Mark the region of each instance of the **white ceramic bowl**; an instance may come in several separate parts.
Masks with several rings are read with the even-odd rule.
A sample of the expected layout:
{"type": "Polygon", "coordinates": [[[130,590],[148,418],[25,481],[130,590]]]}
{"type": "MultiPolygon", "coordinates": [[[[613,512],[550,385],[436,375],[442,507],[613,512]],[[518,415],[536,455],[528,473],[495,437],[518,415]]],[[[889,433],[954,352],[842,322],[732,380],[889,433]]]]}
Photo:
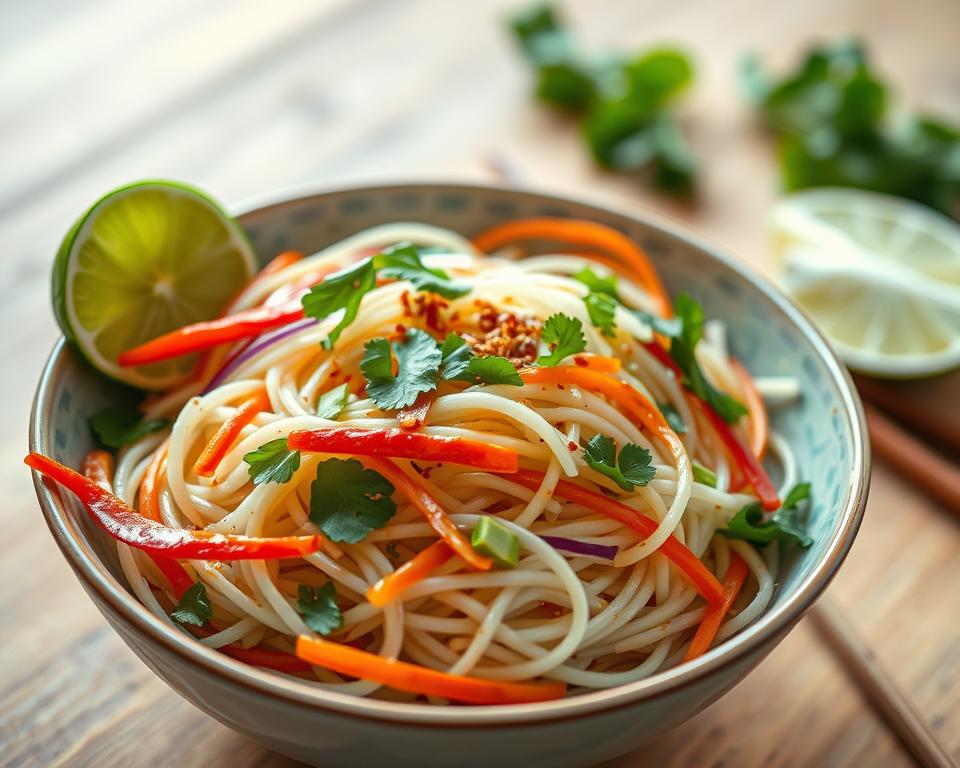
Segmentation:
{"type": "MultiPolygon", "coordinates": [[[[673,294],[686,289],[704,304],[707,316],[726,320],[733,352],[756,374],[796,376],[804,394],[798,405],[772,415],[774,426],[788,438],[798,457],[800,475],[812,482],[815,496],[810,521],[816,544],[807,550],[788,552],[773,605],[756,623],[699,659],[632,684],[540,704],[489,707],[433,706],[390,703],[338,695],[240,663],[204,647],[153,617],[127,590],[112,544],[75,503],[36,478],[41,510],[59,547],[97,607],[136,654],[177,692],[223,723],[280,752],[318,766],[415,765],[560,767],[590,765],[627,751],[691,717],[739,682],[788,632],[828,584],[848,552],[861,520],[867,495],[869,459],[862,411],[849,377],[822,336],[791,300],[746,268],[685,235],[631,216],[532,192],[460,185],[414,184],[353,189],[302,196],[253,207],[239,216],[263,260],[288,247],[309,252],[376,223],[418,219],[472,234],[504,219],[534,215],[572,216],[597,220],[622,230],[646,249],[673,294]]],[[[105,382],[62,340],[55,348],[41,378],[31,422],[31,448],[75,466],[91,447],[86,420],[115,394],[115,386],[105,382]]]]}

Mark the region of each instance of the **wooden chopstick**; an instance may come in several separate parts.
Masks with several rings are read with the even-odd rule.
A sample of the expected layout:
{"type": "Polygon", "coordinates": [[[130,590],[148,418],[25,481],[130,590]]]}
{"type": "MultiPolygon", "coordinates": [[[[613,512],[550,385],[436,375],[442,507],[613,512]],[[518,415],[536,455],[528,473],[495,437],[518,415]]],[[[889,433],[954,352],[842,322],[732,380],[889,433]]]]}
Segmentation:
{"type": "Polygon", "coordinates": [[[903,476],[922,487],[927,493],[937,499],[954,515],[960,516],[960,471],[929,445],[913,436],[873,405],[864,401],[864,409],[873,450],[903,476]]]}
{"type": "Polygon", "coordinates": [[[861,638],[832,599],[824,595],[811,611],[810,616],[821,635],[843,663],[845,669],[854,679],[873,707],[919,764],[925,768],[950,768],[956,765],[925,720],[912,705],[909,698],[895,682],[867,644],[861,638]]]}

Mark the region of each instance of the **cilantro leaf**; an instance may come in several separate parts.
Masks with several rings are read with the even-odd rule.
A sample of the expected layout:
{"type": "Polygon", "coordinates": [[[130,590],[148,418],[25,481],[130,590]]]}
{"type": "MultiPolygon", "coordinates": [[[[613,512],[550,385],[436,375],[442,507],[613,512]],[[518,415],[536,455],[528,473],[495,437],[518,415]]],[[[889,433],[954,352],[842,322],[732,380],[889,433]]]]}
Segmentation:
{"type": "Polygon", "coordinates": [[[677,317],[669,318],[664,318],[642,310],[630,310],[636,317],[647,325],[654,331],[670,338],[674,338],[680,334],[682,329],[681,319],[677,317]]]}
{"type": "Polygon", "coordinates": [[[586,347],[581,320],[558,313],[548,317],[543,327],[542,338],[550,347],[551,353],[540,357],[537,361],[539,365],[546,367],[556,366],[564,359],[570,355],[583,351],[586,347]]]}
{"type": "Polygon", "coordinates": [[[417,291],[428,291],[450,299],[462,296],[470,292],[470,286],[452,281],[444,271],[426,267],[420,257],[420,250],[417,246],[407,243],[401,243],[386,249],[374,257],[373,261],[380,275],[387,278],[409,281],[417,291]]]}
{"type": "Polygon", "coordinates": [[[617,283],[617,278],[613,275],[602,277],[598,275],[589,267],[586,267],[571,276],[572,278],[586,285],[591,292],[596,293],[604,294],[615,300],[620,301],[616,287],[617,283]]]}
{"type": "Polygon", "coordinates": [[[136,442],[146,435],[169,426],[169,421],[164,419],[141,420],[137,411],[118,407],[108,407],[91,416],[88,421],[91,432],[97,441],[103,446],[116,451],[125,445],[136,442]]]}
{"type": "Polygon", "coordinates": [[[316,408],[315,415],[321,418],[336,420],[344,408],[349,394],[348,384],[344,383],[322,394],[318,400],[316,408]]]}
{"type": "Polygon", "coordinates": [[[435,340],[426,332],[412,328],[407,330],[404,339],[398,343],[392,343],[384,338],[374,339],[365,345],[360,368],[366,378],[368,394],[381,409],[396,409],[412,405],[419,394],[436,390],[442,354],[435,340]],[[397,374],[393,373],[392,353],[397,357],[397,374]]]}
{"type": "Polygon", "coordinates": [[[301,300],[305,315],[321,320],[340,310],[345,311],[340,321],[323,342],[323,346],[328,349],[335,343],[342,331],[354,321],[357,315],[363,296],[376,286],[376,272],[372,260],[366,259],[353,266],[328,276],[319,284],[314,286],[301,300]]]}
{"type": "Polygon", "coordinates": [[[374,470],[368,469],[355,459],[344,460],[332,458],[318,464],[316,479],[311,483],[310,518],[324,535],[334,542],[358,543],[366,538],[370,531],[381,528],[393,517],[397,508],[391,497],[394,491],[393,485],[374,470]]]}
{"type": "Polygon", "coordinates": [[[615,315],[618,302],[607,294],[592,291],[583,298],[592,324],[599,329],[604,336],[613,337],[616,333],[615,315]]]}
{"type": "Polygon", "coordinates": [[[473,384],[503,384],[521,386],[523,382],[514,365],[508,359],[498,356],[476,356],[463,339],[452,332],[446,338],[441,348],[442,359],[440,369],[441,377],[446,380],[464,381],[473,384]]]}
{"type": "Polygon", "coordinates": [[[463,338],[454,333],[450,333],[445,339],[441,347],[440,375],[445,380],[455,380],[466,371],[475,354],[463,338]]]}
{"type": "Polygon", "coordinates": [[[763,521],[763,511],[759,502],[750,503],[741,508],[731,519],[726,528],[718,529],[718,533],[728,538],[744,540],[762,547],[776,540],[795,541],[802,547],[809,547],[813,541],[800,519],[798,505],[809,498],[810,490],[810,483],[802,483],[797,485],[789,492],[782,505],[768,520],[763,521]]]}
{"type": "Polygon", "coordinates": [[[212,617],[212,608],[204,584],[198,581],[188,588],[179,601],[174,611],[170,613],[170,618],[180,624],[187,624],[202,626],[212,617]]]}
{"type": "Polygon", "coordinates": [[[300,465],[300,451],[288,449],[287,438],[280,438],[268,442],[243,456],[243,461],[249,465],[248,473],[254,485],[258,485],[270,482],[281,484],[288,482],[300,465]]]}
{"type": "Polygon", "coordinates": [[[588,466],[610,478],[622,489],[629,492],[634,490],[635,486],[646,486],[655,476],[655,467],[651,467],[651,453],[646,449],[631,443],[624,444],[618,456],[614,439],[608,436],[597,433],[583,448],[583,457],[588,466]]]}
{"type": "Polygon", "coordinates": [[[682,434],[686,432],[686,426],[678,411],[671,404],[664,402],[657,402],[658,407],[671,429],[678,434],[682,434]]]}
{"type": "Polygon", "coordinates": [[[317,589],[301,583],[299,587],[298,611],[308,627],[321,635],[327,635],[336,630],[341,628],[343,624],[343,617],[336,601],[336,592],[333,582],[329,581],[317,589]]]}

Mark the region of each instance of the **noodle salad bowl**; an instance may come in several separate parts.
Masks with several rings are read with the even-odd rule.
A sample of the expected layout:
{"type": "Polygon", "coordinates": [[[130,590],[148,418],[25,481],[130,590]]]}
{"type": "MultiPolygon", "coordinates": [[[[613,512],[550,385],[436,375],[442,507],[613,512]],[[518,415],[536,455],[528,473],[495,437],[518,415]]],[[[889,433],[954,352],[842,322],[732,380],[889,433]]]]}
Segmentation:
{"type": "MultiPolygon", "coordinates": [[[[525,703],[491,704],[491,700],[477,701],[489,706],[462,706],[437,703],[437,698],[402,696],[366,697],[366,693],[377,689],[364,677],[362,663],[358,673],[334,666],[327,667],[348,677],[361,677],[362,680],[344,684],[340,677],[320,676],[321,685],[295,673],[281,674],[242,662],[242,647],[232,654],[214,651],[166,619],[169,609],[163,609],[138,570],[131,570],[131,555],[102,532],[69,494],[61,494],[38,474],[35,477],[38,499],[52,535],[90,597],[124,640],[150,668],[190,702],[230,727],[284,754],[315,765],[486,765],[491,757],[503,766],[589,766],[636,748],[638,745],[683,722],[734,687],[783,639],[832,579],[851,546],[864,511],[868,486],[869,457],[861,405],[846,371],[823,338],[794,303],[774,288],[730,259],[697,242],[688,236],[632,216],[560,198],[523,191],[463,185],[417,184],[380,186],[307,195],[249,206],[238,218],[261,262],[266,262],[279,252],[293,250],[314,253],[346,238],[376,226],[400,221],[416,221],[433,227],[442,227],[469,238],[507,221],[550,217],[551,219],[582,219],[611,227],[643,248],[673,298],[688,292],[702,305],[706,317],[720,320],[719,329],[707,327],[703,333],[712,347],[730,354],[717,355],[725,363],[731,357],[739,360],[756,380],[756,388],[775,401],[779,397],[790,402],[770,411],[770,459],[766,463],[772,478],[783,488],[799,478],[808,481],[814,490],[806,512],[801,538],[805,546],[781,546],[779,540],[761,551],[747,547],[744,542],[724,543],[702,555],[718,526],[715,520],[707,525],[704,521],[714,512],[709,509],[702,519],[698,517],[681,537],[670,536],[648,574],[639,565],[629,579],[625,573],[622,580],[612,577],[603,583],[613,590],[613,584],[620,593],[600,599],[608,593],[598,586],[589,608],[585,598],[574,595],[580,588],[572,563],[584,574],[596,574],[590,584],[603,582],[602,570],[591,571],[591,562],[607,557],[615,564],[614,556],[641,549],[646,538],[656,534],[614,540],[623,547],[633,547],[624,551],[603,538],[610,530],[609,522],[599,521],[581,510],[593,511],[616,506],[620,510],[628,508],[613,500],[619,488],[628,490],[647,485],[655,475],[643,476],[644,467],[626,468],[623,460],[629,445],[635,455],[644,454],[649,465],[649,451],[627,441],[652,445],[641,427],[617,423],[617,412],[589,391],[582,398],[582,409],[593,404],[598,410],[591,417],[583,416],[583,423],[606,425],[604,429],[611,434],[624,436],[615,441],[621,444],[618,470],[614,441],[608,437],[613,458],[604,461],[599,443],[593,446],[598,453],[581,460],[587,463],[587,473],[605,463],[603,476],[595,475],[603,493],[596,492],[586,501],[579,485],[566,483],[566,491],[555,475],[568,464],[567,476],[576,475],[572,455],[581,456],[578,410],[568,401],[572,396],[551,391],[555,399],[548,409],[555,417],[557,434],[564,435],[560,427],[570,424],[569,442],[561,441],[561,449],[568,444],[571,455],[559,456],[534,484],[525,486],[529,490],[513,491],[514,495],[527,500],[519,513],[497,498],[492,515],[502,511],[506,521],[486,525],[489,515],[463,514],[472,510],[465,508],[451,516],[456,525],[473,529],[472,544],[476,551],[467,549],[462,552],[440,532],[453,551],[469,564],[471,556],[481,565],[491,563],[476,553],[485,552],[495,559],[505,559],[504,542],[512,539],[515,546],[529,553],[523,562],[542,568],[546,563],[561,578],[575,579],[567,593],[558,594],[555,582],[545,578],[524,581],[528,577],[518,571],[514,582],[506,571],[490,571],[501,575],[484,582],[470,581],[469,583],[499,586],[500,596],[485,605],[472,597],[461,599],[462,610],[468,618],[453,618],[453,612],[442,609],[416,615],[418,623],[409,625],[420,633],[412,647],[403,647],[405,657],[418,662],[407,667],[440,669],[451,664],[443,659],[451,657],[456,660],[455,668],[466,664],[453,650],[469,656],[483,633],[482,629],[473,629],[473,640],[455,635],[472,621],[475,628],[483,625],[485,615],[494,616],[492,634],[503,623],[508,609],[516,609],[522,621],[504,630],[522,639],[485,654],[482,645],[475,658],[493,659],[509,667],[531,667],[530,679],[548,673],[560,682],[538,687],[540,683],[517,684],[516,690],[529,697],[530,691],[560,691],[559,697],[551,696],[542,701],[527,700],[525,703]],[[734,617],[717,632],[725,613],[720,613],[711,634],[694,654],[699,635],[708,622],[706,606],[680,612],[685,606],[694,606],[698,588],[701,595],[708,596],[689,568],[668,552],[667,544],[673,546],[673,551],[696,552],[693,564],[705,573],[716,587],[716,597],[719,599],[721,586],[726,591],[738,561],[743,572],[733,589],[731,603],[750,572],[743,560],[756,577],[756,596],[749,605],[741,606],[729,615],[734,617]],[[565,645],[564,633],[554,632],[557,626],[570,626],[568,636],[580,632],[582,634],[601,625],[587,625],[588,611],[603,617],[603,628],[610,631],[609,647],[603,645],[593,658],[588,656],[560,669],[537,663],[565,645]],[[610,628],[619,620],[615,611],[607,611],[613,600],[617,606],[631,606],[641,619],[673,600],[671,584],[682,577],[670,569],[669,558],[691,581],[689,593],[681,593],[680,609],[652,622],[630,646],[631,638],[610,628]],[[580,542],[552,535],[552,529],[540,527],[540,536],[532,534],[516,522],[535,502],[538,485],[553,471],[557,498],[568,500],[566,506],[550,498],[554,492],[548,490],[539,511],[530,519],[535,520],[545,510],[555,512],[553,517],[544,512],[544,520],[574,521],[566,528],[580,531],[580,542]],[[538,610],[548,617],[552,605],[561,612],[552,618],[568,622],[568,625],[553,622],[553,627],[537,627],[538,610]],[[533,608],[523,602],[523,611],[511,602],[524,585],[536,596],[527,598],[533,608]],[[435,627],[452,627],[453,636],[448,644],[431,641],[430,632],[447,632],[435,627]],[[622,671],[631,652],[650,654],[639,666],[622,671]],[[690,633],[680,642],[677,626],[670,628],[671,622],[683,622],[684,630],[700,626],[690,641],[690,633]],[[716,576],[706,572],[698,558],[706,557],[713,566],[716,576]],[[548,638],[542,647],[522,638],[548,638]],[[577,689],[562,697],[564,681],[577,689]],[[604,679],[608,683],[592,686],[589,681],[604,679]],[[763,596],[761,608],[751,608],[763,596]],[[534,648],[525,652],[528,660],[516,650],[534,648]],[[132,573],[139,582],[133,584],[128,576],[132,573]],[[571,613],[561,616],[565,605],[571,613]],[[560,556],[557,551],[566,549],[568,554],[560,556]],[[715,634],[718,642],[711,648],[715,634]],[[649,672],[643,668],[649,662],[649,672]],[[682,542],[689,542],[690,550],[682,542]]],[[[76,468],[85,463],[84,457],[94,448],[87,421],[93,414],[122,396],[120,387],[103,379],[63,340],[56,345],[39,384],[31,422],[31,450],[62,464],[76,468]]],[[[761,468],[772,502],[768,505],[759,478],[748,472],[749,462],[738,466],[730,442],[713,449],[722,457],[725,445],[732,462],[728,469],[723,458],[712,471],[694,463],[692,476],[700,485],[699,508],[721,499],[710,490],[732,488],[736,479],[731,473],[739,468],[741,484],[756,490],[757,509],[762,501],[766,510],[772,510],[779,503],[773,483],[761,468]]],[[[388,576],[391,562],[369,543],[364,544],[372,554],[357,555],[354,570],[342,576],[353,607],[343,613],[363,616],[355,623],[371,627],[364,636],[390,638],[386,618],[370,621],[376,612],[369,605],[359,605],[364,586],[350,589],[349,584],[357,583],[358,574],[369,577],[379,562],[388,576]]],[[[678,459],[674,468],[660,464],[655,471],[664,473],[649,486],[667,500],[657,499],[661,512],[658,517],[665,520],[681,496],[681,486],[685,483],[689,495],[691,467],[678,459]]],[[[530,357],[527,368],[521,368],[529,376],[521,381],[518,373],[507,366],[509,374],[517,378],[517,386],[525,386],[525,396],[539,402],[539,395],[529,395],[530,386],[549,380],[557,390],[564,390],[564,384],[569,383],[572,389],[587,374],[575,375],[576,366],[570,363],[570,382],[564,382],[560,369],[536,366],[557,365],[557,362],[544,363],[544,357],[530,357]]],[[[173,430],[169,449],[156,448],[159,437],[148,447],[163,456],[149,461],[149,465],[168,466],[188,455],[181,442],[175,440],[178,427],[184,422],[183,414],[193,407],[195,417],[201,398],[190,398],[173,430]]],[[[255,601],[228,584],[223,586],[240,603],[248,602],[253,606],[249,614],[235,625],[244,631],[231,636],[231,644],[244,639],[254,625],[259,632],[246,647],[256,650],[266,628],[256,625],[260,615],[255,601]]],[[[358,400],[359,394],[349,395],[351,405],[340,405],[345,419],[353,418],[350,413],[360,413],[363,426],[387,421],[377,409],[361,412],[365,400],[358,400]]],[[[410,484],[395,466],[378,458],[379,464],[371,465],[392,468],[394,475],[383,469],[393,482],[389,491],[372,492],[366,499],[372,503],[394,490],[394,487],[409,488],[410,484]]],[[[538,440],[543,446],[537,446],[535,424],[524,433],[532,445],[522,446],[521,456],[537,456],[548,450],[550,440],[555,437],[538,440]]],[[[284,515],[287,527],[309,532],[309,523],[295,500],[289,519],[284,515]],[[300,527],[292,525],[294,517],[300,520],[300,527]]],[[[266,429],[273,417],[260,412],[261,420],[255,424],[247,420],[245,433],[241,424],[231,439],[246,434],[248,443],[256,429],[266,429]]],[[[690,420],[688,426],[713,423],[705,406],[699,423],[696,409],[674,414],[684,432],[683,417],[690,420]]],[[[294,334],[324,329],[316,324],[294,325],[277,333],[274,342],[282,337],[291,337],[284,344],[293,344],[294,334]]],[[[627,318],[623,305],[615,309],[621,322],[650,322],[650,328],[655,326],[641,306],[627,318]]],[[[503,488],[499,477],[488,480],[471,492],[477,499],[503,488]]],[[[246,354],[238,353],[234,369],[250,364],[251,356],[267,348],[263,342],[253,342],[246,354]]],[[[522,271],[512,273],[515,283],[500,286],[508,294],[528,291],[522,271]]],[[[497,394],[453,394],[459,403],[484,403],[497,394]]],[[[369,385],[360,392],[376,400],[366,358],[373,355],[366,345],[362,369],[369,385]]],[[[470,504],[463,491],[459,497],[435,490],[444,505],[470,504]]],[[[389,275],[374,288],[374,277],[370,275],[369,290],[399,292],[389,275]]],[[[445,586],[444,590],[460,590],[456,594],[492,594],[490,588],[445,586]]],[[[122,497],[126,478],[137,470],[123,470],[118,463],[117,494],[122,497]]],[[[586,367],[610,364],[611,357],[601,358],[594,353],[590,359],[575,362],[586,367]]],[[[375,322],[377,304],[364,304],[369,316],[360,311],[360,322],[375,322]]],[[[304,626],[290,605],[276,608],[283,615],[289,615],[294,626],[304,626]]],[[[420,519],[405,506],[400,516],[409,529],[420,519]]],[[[513,475],[506,475],[522,486],[524,470],[517,470],[517,453],[513,453],[513,475]]],[[[441,570],[449,552],[435,566],[436,582],[457,569],[441,570]]],[[[377,374],[388,379],[399,375],[390,373],[390,343],[381,339],[387,351],[386,373],[377,374]]],[[[585,328],[595,346],[607,344],[595,328],[585,328]]],[[[503,436],[493,428],[500,445],[519,445],[522,440],[503,436]]],[[[315,658],[295,658],[287,651],[285,657],[310,670],[302,661],[308,659],[312,665],[324,665],[315,658]]],[[[224,385],[225,392],[247,392],[242,381],[224,385]]],[[[295,432],[284,437],[284,445],[312,450],[304,443],[295,445],[295,432]]],[[[439,341],[428,340],[428,353],[440,360],[439,341]]],[[[679,392],[679,380],[652,385],[654,396],[659,385],[679,392]]],[[[481,666],[480,677],[496,677],[497,666],[481,666]]],[[[493,461],[497,456],[511,452],[499,447],[495,452],[488,447],[486,460],[493,461]]],[[[316,602],[320,600],[320,588],[306,587],[306,595],[316,602]]],[[[754,436],[758,432],[753,408],[749,412],[749,427],[754,436]]],[[[447,463],[481,466],[455,456],[447,458],[447,463]]],[[[242,486],[246,470],[240,463],[233,471],[242,486]]],[[[317,639],[316,646],[346,649],[346,646],[317,639]]],[[[665,421],[662,434],[670,434],[678,446],[673,420],[668,429],[665,421]]],[[[400,344],[412,332],[397,323],[400,344]]],[[[304,468],[317,469],[316,457],[305,456],[304,468]]],[[[597,283],[599,291],[616,296],[609,283],[597,283]]],[[[437,430],[448,429],[444,434],[456,434],[456,428],[433,426],[431,434],[441,435],[437,430]]],[[[417,279],[436,280],[437,271],[419,273],[417,279]]],[[[437,471],[437,489],[452,470],[437,471]]],[[[139,455],[140,474],[150,454],[146,449],[139,455]]],[[[332,584],[330,572],[338,567],[332,560],[323,560],[332,584]]],[[[171,501],[158,504],[168,521],[171,501]]],[[[260,494],[279,493],[276,488],[256,486],[260,494]]],[[[343,454],[348,452],[325,445],[325,454],[343,454]]],[[[433,673],[437,677],[449,679],[464,672],[433,673]]],[[[768,441],[763,437],[759,448],[753,450],[761,458],[768,441]]],[[[259,588],[246,587],[252,594],[267,594],[266,603],[270,604],[270,596],[259,588]]],[[[635,373],[644,361],[649,366],[654,358],[636,360],[633,370],[635,373]]],[[[648,328],[648,346],[655,347],[659,343],[648,328]]],[[[273,395],[276,395],[276,380],[267,375],[267,389],[274,386],[273,395]]],[[[228,361],[221,370],[225,379],[232,370],[228,361]]],[[[583,447],[584,457],[601,430],[583,447]]],[[[495,421],[495,416],[467,423],[481,424],[495,421]]],[[[511,408],[521,409],[523,405],[505,397],[511,408]]],[[[419,691],[437,697],[438,687],[419,691]]],[[[250,478],[254,478],[254,466],[245,454],[243,460],[250,464],[250,478]]],[[[213,525],[221,534],[231,532],[219,523],[213,525]]],[[[667,367],[681,364],[678,357],[664,363],[667,367]]],[[[553,316],[543,324],[544,341],[553,316]]],[[[459,688],[441,698],[457,699],[459,688]]],[[[715,435],[720,436],[727,427],[715,425],[715,435]]],[[[296,581],[291,570],[282,571],[288,580],[296,581]]],[[[616,393],[600,390],[613,403],[616,393]]],[[[243,443],[232,451],[235,464],[243,443]]],[[[216,413],[231,411],[218,402],[216,413]]],[[[248,527],[243,530],[254,536],[263,534],[248,527]]],[[[272,578],[264,565],[260,578],[272,578]]],[[[343,621],[335,604],[327,608],[336,612],[337,619],[343,621]]],[[[309,498],[310,520],[313,520],[313,498],[309,498]]],[[[131,505],[136,494],[136,488],[127,497],[131,505]]],[[[548,350],[561,346],[562,341],[552,342],[548,350]]],[[[686,456],[681,445],[674,457],[686,456]]],[[[411,458],[407,454],[373,454],[411,458]]],[[[214,604],[221,607],[223,598],[218,594],[214,604]]],[[[199,633],[200,639],[208,639],[212,632],[199,633]]],[[[577,298],[576,309],[587,320],[577,298]]],[[[621,286],[626,302],[629,286],[621,286]]],[[[659,334],[667,334],[666,326],[656,329],[659,334]]],[[[273,575],[279,585],[279,565],[273,575]]],[[[302,638],[307,628],[293,632],[302,638]]],[[[595,297],[602,308],[607,299],[595,297]]],[[[413,611],[425,603],[412,602],[413,611]]],[[[643,523],[658,528],[648,517],[643,523]]],[[[489,513],[490,509],[479,504],[474,506],[489,513]]],[[[206,574],[215,583],[218,574],[206,574]]],[[[394,614],[402,624],[404,613],[394,614]]],[[[266,614],[265,625],[275,620],[266,614]]],[[[684,387],[694,387],[684,377],[684,387]]],[[[737,414],[725,421],[734,424],[737,414]]],[[[562,274],[563,265],[553,257],[562,274]]],[[[489,390],[498,391],[495,380],[489,390]]],[[[210,510],[222,509],[210,502],[210,510]]],[[[296,654],[301,652],[301,643],[297,642],[296,654]]],[[[414,464],[416,474],[425,474],[414,464]]],[[[231,519],[240,519],[235,509],[231,519]]],[[[177,494],[172,485],[166,492],[177,494]]],[[[509,295],[504,295],[505,303],[512,301],[509,295]]],[[[718,419],[719,405],[712,415],[718,419]]],[[[141,498],[147,482],[140,486],[141,498]]],[[[754,385],[743,384],[744,392],[754,385]]],[[[507,689],[511,683],[503,683],[500,688],[507,689]]],[[[223,482],[229,486],[232,475],[223,482]]],[[[550,624],[551,618],[544,618],[543,623],[550,624]]],[[[295,470],[300,468],[299,453],[295,470]]],[[[221,453],[220,461],[230,457],[221,453]]],[[[277,483],[287,482],[292,474],[277,483]]],[[[237,571],[245,576],[252,571],[237,571]]],[[[295,672],[301,672],[300,667],[291,667],[295,672]]],[[[345,471],[350,462],[342,462],[345,471]]],[[[152,493],[164,494],[164,488],[152,493]]],[[[307,622],[311,629],[319,625],[307,622]]],[[[431,595],[425,587],[420,592],[431,595]]],[[[763,412],[762,403],[755,409],[763,412]]],[[[416,692],[416,688],[399,689],[416,692]]],[[[351,650],[342,650],[349,657],[351,650]]],[[[388,656],[398,655],[396,652],[387,653],[388,656]]],[[[514,680],[505,674],[504,680],[514,680]]],[[[458,700],[471,701],[464,696],[458,700]]],[[[699,342],[691,342],[691,349],[699,342]]]]}

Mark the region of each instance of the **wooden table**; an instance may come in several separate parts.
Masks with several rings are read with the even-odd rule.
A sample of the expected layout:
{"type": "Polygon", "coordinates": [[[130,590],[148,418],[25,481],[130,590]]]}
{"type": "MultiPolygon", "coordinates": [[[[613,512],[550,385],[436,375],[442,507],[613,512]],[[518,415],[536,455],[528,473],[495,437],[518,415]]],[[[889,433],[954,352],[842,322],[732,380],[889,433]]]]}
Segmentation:
{"type": "MultiPolygon", "coordinates": [[[[695,207],[678,206],[592,168],[570,124],[530,102],[528,75],[498,23],[508,3],[431,0],[291,0],[269,4],[255,0],[165,0],[161,2],[34,0],[0,5],[0,231],[6,277],[0,281],[0,353],[7,369],[0,379],[0,481],[2,488],[0,555],[0,763],[7,765],[124,765],[288,766],[292,763],[229,731],[176,696],[130,653],[86,599],[41,522],[23,458],[30,401],[45,355],[58,334],[48,304],[50,264],[60,238],[74,218],[104,191],[126,180],[152,176],[183,178],[231,202],[296,183],[323,184],[409,178],[488,179],[483,155],[499,151],[540,186],[659,216],[671,216],[762,269],[767,258],[763,219],[777,188],[770,147],[757,132],[735,89],[737,59],[749,48],[780,64],[791,62],[811,39],[857,32],[867,38],[881,68],[908,102],[960,120],[960,5],[954,0],[807,0],[801,2],[674,0],[580,0],[565,4],[589,44],[640,47],[664,40],[679,41],[697,57],[698,83],[686,106],[688,133],[704,162],[702,198],[695,207]]],[[[831,592],[960,759],[960,535],[956,524],[881,464],[875,467],[869,511],[856,546],[831,592]]],[[[909,765],[909,758],[873,713],[808,623],[804,621],[747,681],[693,720],[616,765],[909,765]]]]}

